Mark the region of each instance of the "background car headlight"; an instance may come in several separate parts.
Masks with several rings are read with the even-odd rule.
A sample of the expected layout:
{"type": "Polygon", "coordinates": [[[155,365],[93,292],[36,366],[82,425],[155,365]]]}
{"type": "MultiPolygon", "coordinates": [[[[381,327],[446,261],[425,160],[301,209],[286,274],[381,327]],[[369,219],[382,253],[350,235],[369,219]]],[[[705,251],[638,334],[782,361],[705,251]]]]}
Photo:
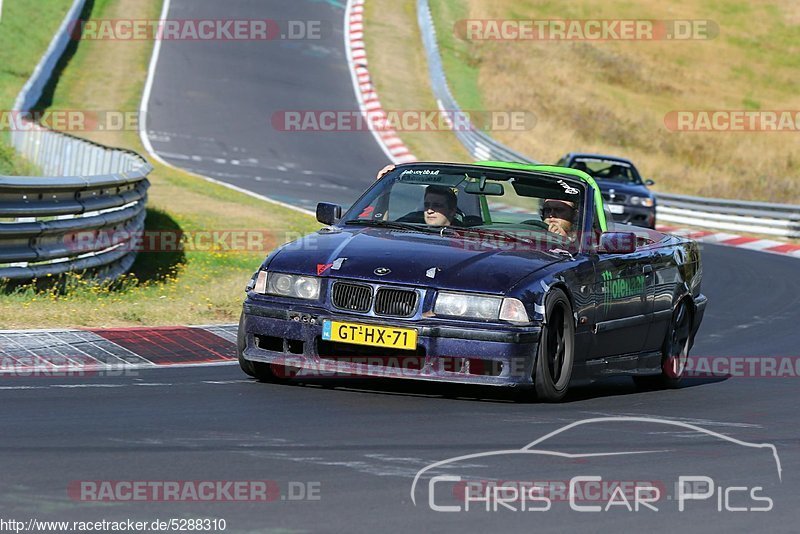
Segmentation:
{"type": "Polygon", "coordinates": [[[489,320],[496,320],[501,319],[516,322],[528,322],[528,317],[523,305],[519,300],[515,299],[496,297],[487,297],[456,293],[440,292],[437,296],[434,308],[434,313],[439,316],[443,316],[489,320]]]}
{"type": "Polygon", "coordinates": [[[650,207],[654,206],[654,202],[653,198],[647,197],[631,196],[629,199],[629,203],[636,206],[639,205],[645,207],[650,207]]]}
{"type": "Polygon", "coordinates": [[[260,271],[254,288],[255,292],[263,294],[271,294],[289,297],[311,300],[319,298],[320,288],[320,283],[318,278],[314,277],[276,273],[268,273],[265,271],[260,271]]]}

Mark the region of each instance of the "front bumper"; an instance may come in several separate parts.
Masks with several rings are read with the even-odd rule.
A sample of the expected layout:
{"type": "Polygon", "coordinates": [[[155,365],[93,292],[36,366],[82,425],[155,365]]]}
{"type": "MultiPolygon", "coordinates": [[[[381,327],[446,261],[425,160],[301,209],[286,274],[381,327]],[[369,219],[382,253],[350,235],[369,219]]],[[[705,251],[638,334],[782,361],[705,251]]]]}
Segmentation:
{"type": "Polygon", "coordinates": [[[383,320],[303,306],[281,307],[248,299],[244,304],[239,336],[239,354],[246,360],[304,369],[300,376],[334,378],[354,375],[503,386],[530,385],[540,331],[540,326],[515,327],[511,326],[452,323],[438,319],[425,319],[413,322],[387,318],[383,320]],[[332,320],[418,329],[417,351],[402,351],[322,341],[322,324],[324,320],[332,320]]]}
{"type": "MultiPolygon", "coordinates": [[[[612,213],[613,221],[616,223],[628,224],[641,227],[650,228],[655,228],[656,216],[656,210],[655,206],[651,207],[633,206],[626,204],[614,204],[618,206],[622,206],[623,212],[618,214],[612,213]]],[[[612,202],[606,201],[607,204],[613,204],[612,202]]]]}

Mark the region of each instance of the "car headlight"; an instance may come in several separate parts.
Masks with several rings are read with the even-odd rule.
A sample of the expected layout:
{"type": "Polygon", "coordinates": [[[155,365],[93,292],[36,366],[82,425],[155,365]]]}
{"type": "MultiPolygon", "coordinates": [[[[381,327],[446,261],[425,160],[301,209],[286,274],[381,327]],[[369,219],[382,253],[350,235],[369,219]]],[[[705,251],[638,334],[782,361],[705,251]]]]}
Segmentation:
{"type": "Polygon", "coordinates": [[[647,197],[631,196],[629,199],[629,203],[632,205],[637,206],[650,207],[654,206],[654,201],[652,197],[647,197]]]}
{"type": "Polygon", "coordinates": [[[510,298],[480,296],[465,294],[445,292],[440,292],[437,296],[434,308],[434,313],[439,316],[444,316],[462,318],[470,318],[486,320],[507,320],[512,322],[527,323],[529,320],[523,304],[519,300],[510,298]]]}
{"type": "Polygon", "coordinates": [[[269,273],[266,271],[259,271],[253,291],[262,294],[269,294],[309,300],[319,299],[320,285],[319,279],[315,277],[277,273],[269,273]]]}

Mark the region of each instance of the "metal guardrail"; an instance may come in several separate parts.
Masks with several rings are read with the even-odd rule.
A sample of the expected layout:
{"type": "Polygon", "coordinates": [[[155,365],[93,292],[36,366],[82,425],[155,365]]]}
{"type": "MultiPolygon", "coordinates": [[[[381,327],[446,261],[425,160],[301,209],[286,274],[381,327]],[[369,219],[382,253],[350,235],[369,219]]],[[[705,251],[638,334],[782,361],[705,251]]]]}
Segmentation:
{"type": "MultiPolygon", "coordinates": [[[[0,176],[0,280],[22,281],[59,275],[69,271],[92,271],[97,278],[114,278],[130,269],[136,254],[129,243],[144,230],[149,172],[153,169],[142,156],[130,151],[112,148],[48,129],[29,121],[23,121],[22,127],[12,132],[11,141],[16,150],[43,171],[44,177],[0,176]]],[[[38,101],[69,41],[69,33],[83,8],[86,0],[75,0],[48,49],[16,100],[14,112],[25,114],[38,101]]]]}
{"type": "MultiPolygon", "coordinates": [[[[657,220],[712,229],[750,232],[792,238],[800,238],[800,206],[695,197],[674,194],[657,193],[657,220]]],[[[436,30],[428,0],[417,0],[417,15],[428,64],[429,76],[433,92],[440,110],[452,113],[463,113],[451,92],[447,82],[436,36],[436,30]]],[[[480,160],[491,159],[529,163],[540,163],[535,160],[519,153],[497,141],[475,128],[453,130],[456,136],[473,157],[480,160]]]]}
{"type": "Polygon", "coordinates": [[[658,193],[657,215],[659,220],[676,223],[722,230],[741,231],[793,238],[800,238],[800,206],[758,202],[745,202],[736,200],[693,197],[683,195],[658,193]]]}

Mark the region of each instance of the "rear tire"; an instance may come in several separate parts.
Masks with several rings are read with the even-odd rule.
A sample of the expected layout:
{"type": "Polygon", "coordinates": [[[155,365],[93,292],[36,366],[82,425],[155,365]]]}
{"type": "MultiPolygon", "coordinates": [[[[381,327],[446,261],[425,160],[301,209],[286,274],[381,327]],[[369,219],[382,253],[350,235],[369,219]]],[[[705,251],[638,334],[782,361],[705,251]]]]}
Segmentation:
{"type": "Polygon", "coordinates": [[[546,295],[545,302],[545,312],[546,324],[543,325],[539,344],[534,373],[534,388],[538,399],[547,402],[556,402],[561,400],[567,393],[574,363],[574,347],[575,327],[571,305],[564,292],[556,288],[546,295]]]}
{"type": "Polygon", "coordinates": [[[689,349],[691,345],[691,331],[693,315],[687,300],[683,298],[673,312],[671,323],[662,346],[661,374],[652,376],[638,376],[633,378],[637,386],[644,388],[663,388],[674,389],[679,387],[684,376],[688,358],[689,349]]]}

